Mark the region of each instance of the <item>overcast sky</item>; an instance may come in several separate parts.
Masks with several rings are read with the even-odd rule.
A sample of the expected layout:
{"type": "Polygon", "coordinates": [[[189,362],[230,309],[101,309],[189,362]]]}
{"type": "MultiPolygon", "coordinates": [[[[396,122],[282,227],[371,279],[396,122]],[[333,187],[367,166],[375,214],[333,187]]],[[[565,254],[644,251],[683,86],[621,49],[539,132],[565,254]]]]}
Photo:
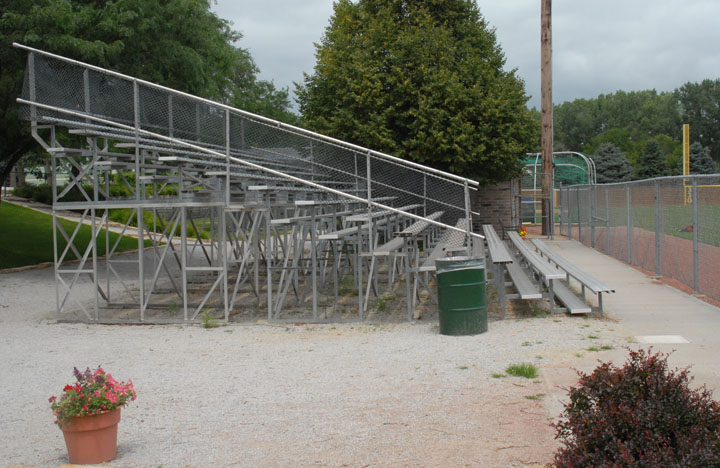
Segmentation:
{"type": "MultiPolygon", "coordinates": [[[[602,1],[554,0],[553,5],[553,101],[558,103],[579,98],[592,98],[619,90],[630,91],[648,89],[670,91],[687,82],[720,78],[720,0],[608,0],[602,1]]],[[[313,43],[319,42],[332,14],[332,0],[218,0],[213,8],[220,17],[230,20],[244,36],[238,45],[249,50],[261,71],[260,78],[274,81],[277,86],[294,90],[293,82],[302,82],[303,72],[311,73],[315,64],[313,43]]],[[[518,69],[518,75],[525,81],[527,94],[531,96],[530,106],[540,107],[540,0],[477,0],[481,13],[494,29],[507,60],[506,69],[518,69]]]]}

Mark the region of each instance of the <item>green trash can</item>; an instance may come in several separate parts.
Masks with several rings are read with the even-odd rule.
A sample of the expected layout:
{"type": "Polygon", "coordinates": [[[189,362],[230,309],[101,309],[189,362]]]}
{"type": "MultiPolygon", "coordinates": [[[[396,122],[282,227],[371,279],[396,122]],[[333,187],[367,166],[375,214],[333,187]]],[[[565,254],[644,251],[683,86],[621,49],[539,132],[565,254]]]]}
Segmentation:
{"type": "Polygon", "coordinates": [[[487,314],[485,270],[485,260],[467,257],[449,257],[436,260],[439,312],[440,334],[457,336],[464,335],[475,335],[488,331],[487,314]]]}

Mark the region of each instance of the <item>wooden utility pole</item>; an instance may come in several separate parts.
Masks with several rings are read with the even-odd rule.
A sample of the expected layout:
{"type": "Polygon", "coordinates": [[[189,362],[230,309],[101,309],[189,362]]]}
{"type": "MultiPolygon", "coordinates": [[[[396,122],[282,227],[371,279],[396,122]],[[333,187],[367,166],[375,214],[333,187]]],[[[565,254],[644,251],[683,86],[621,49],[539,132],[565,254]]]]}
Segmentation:
{"type": "Polygon", "coordinates": [[[541,167],[542,175],[542,235],[548,235],[553,234],[553,168],[553,114],[552,91],[552,51],[551,0],[541,0],[541,106],[542,130],[541,141],[542,163],[541,167]]]}

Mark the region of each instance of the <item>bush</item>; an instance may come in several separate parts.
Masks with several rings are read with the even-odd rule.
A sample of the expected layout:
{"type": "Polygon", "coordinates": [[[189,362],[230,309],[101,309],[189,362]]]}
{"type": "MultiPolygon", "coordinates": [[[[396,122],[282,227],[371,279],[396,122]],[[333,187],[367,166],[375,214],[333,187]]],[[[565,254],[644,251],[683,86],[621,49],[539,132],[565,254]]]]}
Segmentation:
{"type": "Polygon", "coordinates": [[[47,184],[41,184],[34,187],[32,193],[31,197],[33,201],[44,204],[48,205],[52,205],[53,201],[52,186],[47,184]]]}
{"type": "Polygon", "coordinates": [[[28,184],[25,184],[14,187],[12,192],[14,196],[28,199],[32,198],[33,191],[34,187],[28,184]]]}
{"type": "Polygon", "coordinates": [[[704,386],[697,390],[691,390],[688,385],[691,379],[688,370],[668,370],[667,354],[654,354],[650,351],[630,351],[628,360],[620,369],[608,363],[602,363],[589,375],[581,373],[577,386],[569,389],[569,401],[564,410],[561,422],[555,425],[557,438],[564,445],[556,452],[554,463],[559,467],[720,467],[720,404],[711,399],[711,394],[704,386]]]}

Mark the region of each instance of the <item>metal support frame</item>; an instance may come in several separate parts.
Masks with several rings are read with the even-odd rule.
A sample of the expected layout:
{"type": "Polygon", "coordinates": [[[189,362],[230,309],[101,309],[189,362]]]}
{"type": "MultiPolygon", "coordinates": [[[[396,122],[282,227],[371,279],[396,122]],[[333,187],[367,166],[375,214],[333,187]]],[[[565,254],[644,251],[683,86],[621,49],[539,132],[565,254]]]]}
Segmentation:
{"type": "MultiPolygon", "coordinates": [[[[312,320],[320,320],[326,286],[332,281],[331,293],[337,310],[339,283],[351,271],[357,291],[357,319],[364,319],[371,289],[377,294],[377,264],[373,257],[380,240],[413,221],[426,221],[434,238],[439,230],[460,232],[467,238],[466,253],[473,256],[472,229],[471,190],[477,189],[477,182],[343,142],[101,68],[19,45],[28,52],[28,92],[18,100],[30,120],[33,135],[51,155],[53,199],[53,234],[58,319],[103,322],[192,322],[203,316],[227,321],[253,298],[257,308],[266,300],[268,320],[279,320],[290,296],[296,298],[295,309],[302,308],[308,295],[311,299],[312,320]],[[91,243],[81,247],[77,242],[79,226],[69,231],[62,226],[61,210],[79,210],[91,230],[91,243]],[[108,100],[96,83],[107,78],[106,87],[119,83],[129,89],[123,109],[98,111],[108,100]],[[44,60],[83,71],[49,84],[47,73],[39,78],[36,70],[44,60]],[[289,149],[256,142],[257,135],[278,132],[288,140],[306,141],[289,149]],[[351,228],[345,214],[360,210],[367,214],[367,221],[355,224],[351,233],[335,239],[322,239],[326,234],[351,228]],[[131,234],[137,236],[137,251],[119,254],[119,239],[111,242],[110,228],[121,236],[131,234]],[[76,91],[79,106],[43,99],[56,86],[69,96],[76,91]],[[325,154],[337,148],[355,161],[347,167],[333,166],[336,157],[325,154]],[[149,93],[161,97],[163,117],[158,119],[145,97],[149,93]],[[129,210],[120,227],[110,226],[110,213],[114,209],[129,210]],[[92,284],[93,298],[83,298],[76,286],[85,278],[92,284]],[[285,218],[288,212],[306,219],[281,226],[272,222],[285,218]],[[68,173],[68,183],[62,187],[57,178],[60,171],[68,173]],[[443,218],[428,217],[429,212],[438,208],[446,212],[443,218]],[[65,148],[57,139],[58,131],[69,135],[65,148]],[[125,195],[113,195],[113,181],[123,188],[125,195]],[[388,179],[387,170],[397,172],[398,182],[388,179]],[[104,252],[98,252],[101,235],[107,243],[104,252]],[[420,213],[402,207],[411,205],[421,207],[420,213]],[[69,252],[80,260],[68,264],[69,252]],[[267,190],[254,190],[258,184],[266,184],[267,190]],[[462,228],[455,224],[458,219],[467,220],[462,228]],[[70,81],[81,76],[80,86],[70,81]],[[72,302],[77,310],[67,310],[72,302]]],[[[389,286],[404,278],[409,320],[413,316],[419,275],[413,273],[424,259],[418,247],[419,237],[409,237],[386,264],[389,286]]],[[[426,248],[432,243],[429,233],[422,241],[426,248]]]]}

